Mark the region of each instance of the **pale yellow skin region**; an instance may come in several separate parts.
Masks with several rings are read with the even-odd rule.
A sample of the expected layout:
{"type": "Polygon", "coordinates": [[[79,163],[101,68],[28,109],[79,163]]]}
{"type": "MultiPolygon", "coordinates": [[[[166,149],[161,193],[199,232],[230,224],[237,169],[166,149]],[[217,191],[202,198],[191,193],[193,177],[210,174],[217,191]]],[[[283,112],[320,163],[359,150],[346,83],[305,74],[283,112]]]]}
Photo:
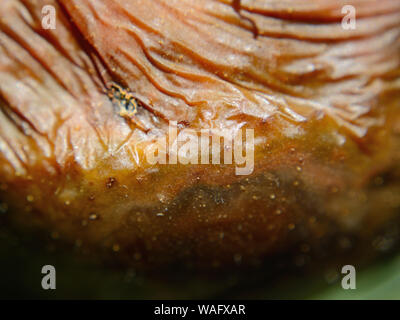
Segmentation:
{"type": "Polygon", "coordinates": [[[41,230],[96,256],[117,258],[125,264],[151,269],[176,265],[192,268],[213,269],[236,265],[259,266],[263,260],[304,243],[317,247],[337,233],[355,235],[366,243],[387,224],[398,220],[400,202],[399,155],[400,112],[399,77],[400,46],[398,42],[400,5],[397,1],[381,1],[371,10],[369,1],[354,1],[359,14],[358,29],[351,33],[341,30],[341,1],[301,1],[286,9],[277,4],[264,7],[257,1],[242,4],[241,15],[249,16],[257,25],[260,34],[254,39],[250,22],[242,19],[227,1],[205,1],[201,4],[188,1],[51,1],[57,9],[58,23],[56,30],[40,30],[41,7],[49,1],[27,1],[7,0],[0,3],[0,11],[6,13],[0,22],[0,201],[10,224],[22,230],[41,230]],[[177,121],[183,129],[224,128],[234,133],[241,129],[255,129],[255,168],[250,176],[236,176],[234,165],[151,165],[146,161],[145,150],[158,139],[168,134],[168,121],[177,121]],[[119,88],[133,93],[144,104],[135,111],[134,121],[117,109],[107,93],[112,83],[120,83],[119,88]]]}

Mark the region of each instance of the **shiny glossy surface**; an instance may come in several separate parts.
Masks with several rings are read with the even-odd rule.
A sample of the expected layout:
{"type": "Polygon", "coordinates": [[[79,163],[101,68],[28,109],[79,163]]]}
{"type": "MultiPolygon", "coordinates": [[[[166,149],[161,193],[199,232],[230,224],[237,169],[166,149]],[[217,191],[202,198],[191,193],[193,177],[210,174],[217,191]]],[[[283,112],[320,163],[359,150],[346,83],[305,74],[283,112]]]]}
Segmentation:
{"type": "Polygon", "coordinates": [[[263,259],[303,241],[315,245],[339,232],[354,234],[366,240],[389,221],[396,220],[399,211],[400,57],[400,3],[396,0],[354,1],[358,18],[356,30],[342,30],[342,1],[241,1],[240,6],[227,1],[69,0],[49,1],[3,0],[0,4],[0,158],[1,200],[15,225],[39,228],[73,243],[78,242],[84,250],[118,257],[126,264],[153,266],[182,262],[190,266],[259,265],[263,259]],[[250,177],[236,176],[232,165],[151,165],[145,161],[144,149],[161,137],[168,135],[168,121],[177,121],[181,129],[224,128],[234,133],[243,128],[255,129],[255,169],[250,177]],[[134,119],[124,116],[109,97],[109,90],[116,83],[140,102],[134,119]],[[54,4],[57,14],[57,30],[43,30],[41,8],[46,4],[54,4]]]}

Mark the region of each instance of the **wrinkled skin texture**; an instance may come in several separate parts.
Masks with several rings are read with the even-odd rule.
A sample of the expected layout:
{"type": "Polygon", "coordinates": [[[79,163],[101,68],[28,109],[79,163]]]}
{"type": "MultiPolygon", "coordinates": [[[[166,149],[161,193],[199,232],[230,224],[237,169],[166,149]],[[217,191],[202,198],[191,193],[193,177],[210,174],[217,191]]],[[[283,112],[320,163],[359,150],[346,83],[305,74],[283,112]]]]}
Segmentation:
{"type": "Polygon", "coordinates": [[[1,0],[0,5],[0,198],[10,224],[43,230],[96,255],[113,255],[126,264],[149,268],[178,264],[191,267],[219,268],[229,265],[259,265],[262,260],[301,243],[318,247],[322,241],[343,233],[366,241],[388,223],[396,221],[399,212],[400,58],[400,4],[398,0],[352,0],[357,12],[357,29],[345,30],[341,27],[343,0],[256,1],[200,0],[114,0],[1,0]],[[145,161],[144,149],[158,138],[168,134],[168,121],[177,121],[181,126],[198,130],[205,128],[225,128],[234,133],[241,128],[255,129],[255,170],[250,176],[236,176],[232,165],[151,165],[145,161]],[[136,118],[144,127],[121,116],[108,95],[113,82],[128,90],[141,102],[136,118]],[[44,30],[41,25],[42,7],[48,4],[55,5],[58,25],[55,30],[44,30]]]}

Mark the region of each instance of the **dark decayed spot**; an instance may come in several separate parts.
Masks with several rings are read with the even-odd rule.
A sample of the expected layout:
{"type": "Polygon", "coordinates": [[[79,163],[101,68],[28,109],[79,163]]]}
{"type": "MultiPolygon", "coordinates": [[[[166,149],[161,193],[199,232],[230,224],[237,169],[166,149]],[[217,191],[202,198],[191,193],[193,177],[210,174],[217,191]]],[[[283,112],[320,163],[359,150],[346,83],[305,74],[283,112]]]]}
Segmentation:
{"type": "Polygon", "coordinates": [[[113,103],[114,104],[116,104],[119,108],[119,113],[124,116],[126,112],[127,113],[126,115],[134,116],[137,112],[137,110],[139,103],[137,100],[131,93],[120,86],[116,84],[112,84],[111,87],[108,92],[108,96],[113,103]]]}
{"type": "Polygon", "coordinates": [[[146,132],[149,130],[137,117],[136,115],[138,111],[138,107],[143,107],[143,105],[138,99],[134,97],[133,93],[117,84],[113,83],[108,90],[107,95],[114,106],[116,106],[118,110],[118,114],[141,129],[146,132]]]}

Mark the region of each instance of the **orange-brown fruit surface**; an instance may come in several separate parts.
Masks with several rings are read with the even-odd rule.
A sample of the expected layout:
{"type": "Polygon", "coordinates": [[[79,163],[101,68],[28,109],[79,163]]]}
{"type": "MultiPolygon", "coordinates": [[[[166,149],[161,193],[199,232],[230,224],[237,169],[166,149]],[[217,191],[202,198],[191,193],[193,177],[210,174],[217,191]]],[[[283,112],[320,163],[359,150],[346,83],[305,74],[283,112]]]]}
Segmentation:
{"type": "Polygon", "coordinates": [[[258,266],[265,260],[301,244],[304,255],[341,234],[342,247],[350,247],[348,238],[367,243],[389,224],[399,221],[400,199],[400,2],[396,0],[352,0],[357,17],[355,29],[344,28],[342,21],[346,14],[342,9],[349,1],[335,0],[245,0],[239,1],[217,0],[0,0],[0,210],[9,224],[21,230],[41,230],[96,256],[105,256],[144,269],[161,268],[173,265],[208,269],[239,265],[258,266]],[[246,175],[237,173],[235,164],[183,163],[173,164],[149,163],[145,152],[161,141],[175,141],[169,127],[171,122],[179,133],[186,130],[223,129],[233,138],[239,131],[254,130],[254,166],[246,175]],[[55,7],[56,29],[43,28],[48,12],[42,10],[46,4],[55,7]]]}

